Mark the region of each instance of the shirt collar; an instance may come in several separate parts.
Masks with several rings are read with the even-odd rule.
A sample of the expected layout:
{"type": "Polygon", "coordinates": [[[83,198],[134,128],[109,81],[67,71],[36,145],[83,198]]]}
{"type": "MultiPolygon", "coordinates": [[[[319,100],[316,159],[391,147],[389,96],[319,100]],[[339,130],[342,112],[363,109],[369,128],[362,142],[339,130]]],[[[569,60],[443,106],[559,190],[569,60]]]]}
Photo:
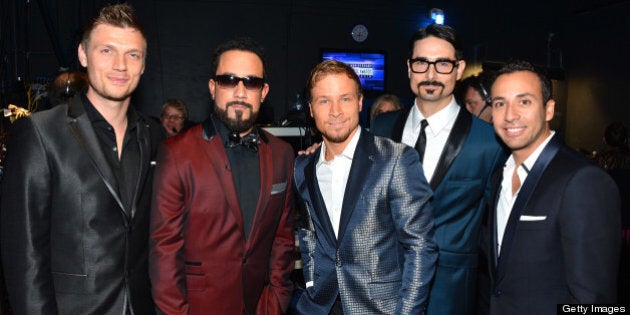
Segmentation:
{"type": "MultiPolygon", "coordinates": [[[[544,149],[555,133],[556,132],[552,130],[549,135],[532,153],[526,160],[522,163],[527,170],[531,170],[533,166],[544,149]]],[[[513,154],[512,153],[506,162],[505,166],[508,167],[514,167],[515,163],[513,154]]]]}
{"type": "MultiPolygon", "coordinates": [[[[446,127],[450,126],[457,116],[459,112],[460,108],[456,101],[454,97],[451,97],[450,103],[445,107],[437,112],[426,119],[428,123],[427,130],[433,134],[437,134],[446,127]]],[[[415,133],[420,131],[420,125],[421,121],[425,118],[420,111],[418,105],[414,101],[414,105],[411,114],[415,133]]]]}
{"type": "MultiPolygon", "coordinates": [[[[360,137],[361,129],[362,127],[358,126],[357,130],[352,137],[351,141],[348,144],[341,154],[334,157],[335,158],[341,156],[353,161],[354,154],[360,137]]],[[[325,157],[326,147],[325,142],[322,142],[321,150],[317,164],[317,166],[321,165],[322,163],[326,163],[325,157]]]]}
{"type": "MultiPolygon", "coordinates": [[[[89,119],[93,124],[97,123],[102,123],[110,126],[109,124],[102,115],[95,107],[91,102],[87,96],[86,92],[81,93],[81,100],[86,113],[89,119]]],[[[130,104],[127,110],[128,130],[136,126],[137,121],[140,120],[140,117],[133,106],[130,104]]]]}

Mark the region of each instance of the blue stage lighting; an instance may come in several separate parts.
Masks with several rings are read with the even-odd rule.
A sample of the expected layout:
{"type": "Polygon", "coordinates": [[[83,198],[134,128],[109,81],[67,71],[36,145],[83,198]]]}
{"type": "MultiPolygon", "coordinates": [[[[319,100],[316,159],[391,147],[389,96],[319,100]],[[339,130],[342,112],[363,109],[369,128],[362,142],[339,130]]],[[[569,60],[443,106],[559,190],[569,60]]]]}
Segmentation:
{"type": "Polygon", "coordinates": [[[443,25],[444,24],[444,20],[445,18],[443,10],[437,8],[433,8],[430,12],[431,19],[437,24],[443,25]]]}

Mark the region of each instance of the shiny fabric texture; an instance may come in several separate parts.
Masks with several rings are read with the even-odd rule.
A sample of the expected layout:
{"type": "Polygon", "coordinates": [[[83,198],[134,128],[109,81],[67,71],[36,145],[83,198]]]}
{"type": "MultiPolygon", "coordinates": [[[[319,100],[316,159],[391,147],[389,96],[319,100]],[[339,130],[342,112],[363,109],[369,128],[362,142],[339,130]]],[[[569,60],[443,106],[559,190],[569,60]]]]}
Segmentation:
{"type": "Polygon", "coordinates": [[[317,182],[315,166],[322,149],[309,156],[299,156],[296,161],[295,180],[302,216],[299,232],[300,248],[302,256],[304,277],[307,287],[298,302],[297,307],[299,314],[328,314],[336,298],[340,296],[345,314],[421,314],[425,309],[429,291],[429,286],[434,274],[437,252],[433,236],[433,222],[430,201],[432,192],[423,175],[417,153],[413,148],[361,131],[351,168],[343,203],[338,238],[334,234],[317,182]]]}
{"type": "Polygon", "coordinates": [[[147,266],[149,216],[152,173],[151,160],[163,135],[161,126],[149,119],[140,119],[136,136],[140,147],[140,177],[136,185],[134,209],[125,211],[118,194],[118,185],[100,146],[90,121],[85,112],[79,94],[71,100],[71,105],[61,105],[18,120],[12,127],[2,194],[1,227],[1,241],[4,273],[10,301],[14,314],[122,314],[127,300],[131,305],[135,314],[152,314],[154,309],[151,297],[147,266]]]}
{"type": "Polygon", "coordinates": [[[292,291],[292,283],[289,278],[294,262],[293,214],[294,202],[291,188],[294,156],[293,150],[287,143],[261,130],[259,147],[261,188],[256,212],[248,240],[244,236],[242,216],[230,169],[239,165],[230,165],[224,147],[224,142],[216,132],[211,118],[204,123],[193,127],[182,134],[168,138],[159,151],[154,187],[151,223],[150,275],[153,287],[153,295],[160,314],[281,314],[286,312],[292,291]]]}

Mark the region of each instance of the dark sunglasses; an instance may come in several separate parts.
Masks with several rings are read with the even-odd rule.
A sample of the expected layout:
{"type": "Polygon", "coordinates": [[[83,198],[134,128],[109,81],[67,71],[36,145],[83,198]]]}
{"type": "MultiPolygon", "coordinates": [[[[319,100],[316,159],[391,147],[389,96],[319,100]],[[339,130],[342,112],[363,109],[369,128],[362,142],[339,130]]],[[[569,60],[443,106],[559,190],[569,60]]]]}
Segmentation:
{"type": "Polygon", "coordinates": [[[255,77],[251,76],[245,77],[240,77],[232,75],[226,75],[216,75],[214,79],[220,87],[225,88],[229,88],[231,89],[237,87],[238,83],[242,81],[244,86],[247,90],[260,90],[264,85],[264,78],[255,77]]]}

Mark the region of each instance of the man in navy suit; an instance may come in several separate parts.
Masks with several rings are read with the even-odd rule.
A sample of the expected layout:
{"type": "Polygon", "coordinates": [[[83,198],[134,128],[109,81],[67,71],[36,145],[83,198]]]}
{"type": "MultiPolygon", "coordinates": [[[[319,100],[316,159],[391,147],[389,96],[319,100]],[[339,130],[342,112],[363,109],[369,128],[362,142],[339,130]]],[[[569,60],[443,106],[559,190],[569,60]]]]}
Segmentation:
{"type": "Polygon", "coordinates": [[[362,97],[360,81],[353,69],[339,61],[329,60],[321,63],[312,71],[308,82],[310,113],[323,137],[323,144],[314,154],[298,157],[295,166],[295,183],[302,210],[302,219],[299,236],[306,287],[297,304],[299,314],[422,314],[425,309],[437,257],[433,234],[433,222],[430,203],[432,192],[424,177],[416,152],[411,148],[384,138],[374,136],[359,127],[359,113],[362,107],[362,97]]]}
{"type": "Polygon", "coordinates": [[[500,69],[491,90],[494,130],[512,151],[502,170],[493,177],[492,209],[483,230],[483,241],[491,290],[485,292],[484,300],[489,304],[489,314],[556,314],[556,304],[615,303],[616,296],[620,243],[620,202],[618,190],[613,180],[605,171],[586,160],[583,155],[566,146],[555,132],[550,130],[549,121],[553,118],[555,102],[551,97],[551,85],[549,80],[530,64],[525,62],[512,62],[500,69]]]}
{"type": "Polygon", "coordinates": [[[433,209],[436,241],[439,248],[439,259],[429,301],[428,315],[441,314],[464,315],[474,313],[478,259],[478,238],[484,203],[489,194],[489,179],[493,171],[503,163],[506,155],[490,125],[474,116],[456,103],[453,92],[457,80],[461,78],[466,65],[461,44],[453,29],[443,25],[432,25],[414,33],[410,41],[407,65],[411,89],[416,96],[415,105],[407,109],[377,116],[372,125],[371,132],[376,135],[382,135],[416,148],[420,152],[425,152],[421,161],[424,172],[434,192],[433,209]]]}

